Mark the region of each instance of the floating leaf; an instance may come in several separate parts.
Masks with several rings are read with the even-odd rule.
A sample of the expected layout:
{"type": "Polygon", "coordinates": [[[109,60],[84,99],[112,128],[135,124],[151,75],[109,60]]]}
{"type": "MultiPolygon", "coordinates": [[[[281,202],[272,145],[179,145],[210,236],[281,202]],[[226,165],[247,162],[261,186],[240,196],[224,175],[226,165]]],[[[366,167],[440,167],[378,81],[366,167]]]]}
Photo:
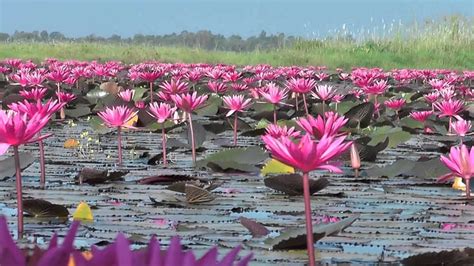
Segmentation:
{"type": "Polygon", "coordinates": [[[146,93],[144,92],[148,92],[149,89],[148,88],[138,87],[136,88],[134,88],[134,92],[135,90],[133,97],[133,101],[137,101],[142,100],[143,96],[146,93]]]}
{"type": "Polygon", "coordinates": [[[114,131],[115,129],[105,126],[102,120],[97,116],[92,116],[88,118],[90,126],[94,129],[94,133],[103,134],[105,134],[114,131]]]}
{"type": "Polygon", "coordinates": [[[261,176],[265,176],[269,174],[288,174],[295,173],[295,172],[294,168],[283,163],[277,160],[272,158],[262,167],[261,172],[261,176]]]}
{"type": "Polygon", "coordinates": [[[347,126],[352,128],[356,127],[365,128],[369,126],[375,109],[374,104],[371,102],[367,102],[363,103],[353,107],[343,115],[349,119],[347,126]]]}
{"type": "Polygon", "coordinates": [[[98,170],[90,168],[83,168],[80,173],[76,176],[76,181],[80,182],[90,184],[90,185],[101,184],[111,181],[119,181],[123,180],[122,176],[124,176],[129,173],[125,171],[120,171],[110,172],[109,174],[108,170],[98,170]]]}
{"type": "Polygon", "coordinates": [[[366,174],[371,177],[376,177],[385,176],[390,178],[407,173],[409,171],[416,165],[416,162],[409,160],[405,159],[401,159],[391,164],[381,167],[376,166],[365,171],[366,174]]]}
{"type": "Polygon", "coordinates": [[[196,179],[192,177],[187,175],[173,174],[169,175],[159,175],[151,176],[143,178],[138,181],[139,184],[156,184],[169,183],[183,181],[193,180],[196,179]]]}
{"type": "Polygon", "coordinates": [[[65,109],[65,113],[68,117],[77,118],[86,116],[91,114],[90,107],[86,105],[76,105],[76,107],[72,109],[65,109]]]}
{"type": "Polygon", "coordinates": [[[77,207],[74,213],[73,214],[73,220],[86,221],[93,221],[93,214],[91,209],[89,205],[85,202],[81,202],[77,207]]]}
{"type": "Polygon", "coordinates": [[[430,160],[424,161],[414,161],[406,159],[402,159],[395,162],[391,164],[381,167],[376,166],[372,168],[365,171],[368,176],[385,176],[390,178],[401,175],[408,176],[412,176],[422,178],[429,178],[438,177],[443,175],[449,172],[449,171],[439,159],[440,158],[435,158],[430,160]]]}
{"type": "Polygon", "coordinates": [[[424,253],[411,256],[402,260],[401,263],[406,266],[431,265],[457,266],[460,265],[474,265],[474,249],[468,247],[461,249],[448,251],[434,252],[424,253]]]}
{"type": "Polygon", "coordinates": [[[219,105],[220,107],[222,104],[222,99],[219,97],[212,95],[214,96],[209,97],[204,106],[196,110],[196,113],[201,116],[211,116],[216,115],[219,109],[219,105]]]}
{"type": "Polygon", "coordinates": [[[215,180],[207,181],[195,180],[192,180],[188,181],[179,181],[175,182],[167,187],[168,190],[177,191],[175,192],[185,193],[186,189],[186,185],[191,185],[199,187],[209,191],[211,191],[219,187],[223,184],[223,181],[215,180]]]}
{"type": "Polygon", "coordinates": [[[393,148],[404,142],[408,141],[411,137],[411,134],[402,130],[401,128],[395,128],[388,126],[382,126],[384,127],[379,127],[370,133],[371,141],[367,144],[374,145],[384,141],[387,137],[389,138],[389,142],[387,148],[393,148]]]}
{"type": "Polygon", "coordinates": [[[212,193],[205,189],[200,187],[195,186],[190,184],[186,184],[185,187],[186,201],[191,204],[195,204],[208,202],[212,201],[216,198],[215,197],[212,193]]]}
{"type": "MultiPolygon", "coordinates": [[[[294,228],[288,229],[275,238],[270,238],[265,241],[265,244],[269,246],[273,250],[281,250],[302,249],[306,248],[306,227],[300,227],[298,228],[294,228]]],[[[313,225],[313,233],[315,242],[321,239],[326,236],[330,236],[336,234],[340,232],[351,225],[357,218],[358,220],[358,215],[357,215],[342,220],[338,222],[324,224],[324,223],[313,225]]]]}
{"type": "Polygon", "coordinates": [[[45,220],[56,220],[63,221],[67,220],[69,213],[66,207],[62,206],[63,205],[54,204],[48,201],[40,199],[25,199],[23,202],[24,212],[36,219],[45,220]]]}
{"type": "Polygon", "coordinates": [[[79,147],[80,143],[78,140],[74,139],[70,138],[72,139],[67,139],[64,143],[64,148],[69,149],[73,149],[79,147]]]}
{"type": "MultiPolygon", "coordinates": [[[[286,175],[279,175],[266,178],[264,180],[265,185],[270,188],[280,191],[292,196],[295,195],[303,195],[303,185],[302,176],[299,174],[288,174],[286,175]]],[[[310,189],[310,193],[313,194],[323,189],[329,185],[329,182],[325,177],[321,177],[315,180],[311,178],[309,180],[310,189]]]]}
{"type": "MultiPolygon", "coordinates": [[[[7,178],[14,176],[16,172],[15,163],[14,157],[12,156],[0,161],[0,179],[7,178]]],[[[35,159],[31,153],[21,152],[19,153],[20,161],[20,167],[22,170],[25,169],[34,162],[35,159]]]]}
{"type": "Polygon", "coordinates": [[[248,147],[246,148],[235,148],[222,150],[210,155],[206,158],[198,161],[196,164],[197,167],[203,168],[207,167],[217,171],[224,171],[233,170],[247,172],[256,172],[260,169],[254,166],[260,163],[268,157],[267,153],[259,147],[248,147]]]}
{"type": "Polygon", "coordinates": [[[261,224],[257,222],[252,220],[245,217],[240,217],[239,220],[242,225],[250,231],[253,237],[262,237],[268,235],[270,232],[266,227],[261,224]]]}

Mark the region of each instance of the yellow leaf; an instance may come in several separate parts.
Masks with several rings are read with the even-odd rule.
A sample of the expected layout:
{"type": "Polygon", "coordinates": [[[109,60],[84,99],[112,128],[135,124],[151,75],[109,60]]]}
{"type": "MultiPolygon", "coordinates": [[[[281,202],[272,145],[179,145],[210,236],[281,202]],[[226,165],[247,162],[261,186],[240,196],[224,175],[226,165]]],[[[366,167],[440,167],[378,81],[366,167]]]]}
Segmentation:
{"type": "Polygon", "coordinates": [[[69,149],[73,149],[79,147],[80,143],[75,139],[67,139],[64,144],[64,148],[69,149]]]}
{"type": "Polygon", "coordinates": [[[454,180],[454,182],[452,186],[453,189],[464,191],[466,190],[466,185],[462,182],[462,178],[458,177],[455,177],[454,180]]]}
{"type": "Polygon", "coordinates": [[[271,159],[271,160],[267,162],[265,166],[261,168],[261,176],[265,176],[269,174],[284,174],[295,173],[295,172],[294,168],[274,159],[271,159]]]}
{"type": "Polygon", "coordinates": [[[135,126],[136,122],[137,124],[138,119],[138,115],[136,115],[126,123],[126,125],[131,126],[135,126]]]}
{"type": "Polygon", "coordinates": [[[73,215],[73,220],[89,221],[93,221],[93,215],[91,209],[87,203],[83,202],[81,202],[76,209],[76,210],[73,215]]]}

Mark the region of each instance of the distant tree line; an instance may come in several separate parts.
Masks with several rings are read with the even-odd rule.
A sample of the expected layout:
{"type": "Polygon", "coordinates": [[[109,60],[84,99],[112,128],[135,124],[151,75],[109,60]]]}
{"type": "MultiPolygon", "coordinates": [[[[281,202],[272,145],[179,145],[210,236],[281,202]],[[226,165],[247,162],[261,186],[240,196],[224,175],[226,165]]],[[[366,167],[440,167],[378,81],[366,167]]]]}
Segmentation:
{"type": "Polygon", "coordinates": [[[300,39],[292,36],[286,36],[282,33],[269,35],[263,30],[258,36],[254,36],[247,38],[243,38],[238,35],[233,35],[226,37],[220,34],[215,34],[207,30],[193,32],[183,31],[179,34],[175,33],[164,35],[151,35],[137,34],[132,37],[124,38],[115,34],[109,37],[103,37],[94,35],[90,35],[76,38],[68,37],[61,33],[56,31],[50,33],[44,30],[30,32],[16,31],[12,34],[0,33],[0,42],[62,42],[66,41],[75,42],[123,43],[132,44],[145,44],[163,46],[180,46],[205,49],[210,50],[237,51],[237,52],[246,51],[278,49],[290,46],[300,39]]]}

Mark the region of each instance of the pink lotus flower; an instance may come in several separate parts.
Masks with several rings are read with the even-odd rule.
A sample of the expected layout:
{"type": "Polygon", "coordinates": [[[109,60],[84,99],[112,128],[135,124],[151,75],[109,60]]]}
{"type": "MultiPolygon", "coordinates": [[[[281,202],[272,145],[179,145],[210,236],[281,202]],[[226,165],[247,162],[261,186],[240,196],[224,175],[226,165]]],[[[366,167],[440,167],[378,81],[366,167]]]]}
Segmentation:
{"type": "Polygon", "coordinates": [[[34,103],[29,102],[25,100],[22,102],[11,103],[8,107],[12,110],[19,113],[26,114],[30,118],[37,114],[44,116],[50,117],[61,108],[64,104],[59,103],[55,100],[50,99],[43,105],[39,99],[34,103]]]}
{"type": "MultiPolygon", "coordinates": [[[[172,108],[169,104],[165,103],[161,103],[159,104],[155,102],[150,105],[150,110],[148,113],[156,119],[158,123],[164,123],[167,119],[171,118],[176,111],[176,107],[172,108]]],[[[166,126],[162,125],[162,136],[163,162],[165,166],[167,165],[166,140],[166,134],[165,127],[166,126]]]]}
{"type": "Polygon", "coordinates": [[[277,105],[281,103],[287,96],[288,92],[286,89],[280,89],[273,83],[269,83],[257,93],[261,96],[268,102],[273,104],[273,108],[274,124],[278,123],[277,122],[277,114],[276,109],[277,105]]]}
{"type": "Polygon", "coordinates": [[[335,95],[335,91],[334,91],[332,86],[326,85],[319,85],[317,86],[316,87],[315,92],[312,93],[313,97],[320,100],[324,102],[331,100],[335,95]]]}
{"type": "Polygon", "coordinates": [[[122,138],[121,131],[122,127],[133,128],[133,127],[127,124],[129,121],[137,115],[137,111],[131,108],[124,106],[116,106],[114,107],[108,107],[103,111],[98,113],[98,115],[104,122],[108,127],[116,127],[118,134],[118,164],[121,165],[122,163],[122,138]]]}
{"type": "Polygon", "coordinates": [[[294,141],[288,137],[275,138],[269,135],[264,135],[262,138],[267,148],[271,153],[273,158],[285,164],[295,167],[303,172],[303,182],[305,209],[307,248],[310,265],[314,265],[315,259],[314,252],[313,229],[311,214],[311,207],[309,183],[309,172],[318,169],[324,169],[332,172],[343,173],[334,163],[328,162],[333,160],[345,151],[351,144],[351,142],[344,143],[345,136],[337,137],[324,135],[319,141],[313,141],[307,133],[298,141],[294,141]]]}
{"type": "MultiPolygon", "coordinates": [[[[291,90],[293,92],[297,94],[302,94],[302,96],[304,104],[306,114],[308,115],[309,113],[306,101],[306,93],[310,92],[316,85],[316,81],[312,79],[306,79],[302,78],[294,79],[296,78],[291,78],[291,79],[287,81],[287,88],[291,90]]],[[[295,100],[297,101],[297,97],[295,100]]]]}
{"type": "Polygon", "coordinates": [[[312,79],[298,78],[292,78],[287,81],[287,88],[293,92],[298,93],[305,94],[311,91],[316,85],[316,81],[312,79]]]}
{"type": "Polygon", "coordinates": [[[205,95],[198,96],[196,91],[192,93],[186,93],[175,95],[171,95],[171,99],[175,102],[176,106],[182,110],[187,113],[191,113],[196,109],[197,109],[202,106],[205,101],[206,101],[208,97],[209,96],[205,95]]]}
{"type": "Polygon", "coordinates": [[[151,106],[149,107],[150,111],[148,113],[156,119],[158,123],[163,123],[173,115],[176,110],[176,106],[172,108],[169,104],[165,103],[159,103],[155,102],[149,105],[151,106]]]}
{"type": "Polygon", "coordinates": [[[118,95],[123,101],[128,102],[132,101],[135,93],[135,90],[130,89],[126,89],[126,90],[119,92],[118,95]]]}
{"type": "Polygon", "coordinates": [[[136,108],[141,110],[146,108],[146,104],[145,102],[141,100],[137,100],[135,103],[135,106],[136,108]]]}
{"type": "Polygon", "coordinates": [[[295,138],[299,137],[301,132],[296,130],[295,127],[289,127],[289,128],[285,125],[286,126],[281,126],[274,124],[271,124],[267,125],[266,130],[265,129],[266,134],[271,136],[274,138],[288,137],[295,138]]]}
{"type": "Polygon", "coordinates": [[[432,103],[436,102],[439,97],[439,92],[432,92],[423,96],[425,100],[429,103],[432,103]]]}
{"type": "Polygon", "coordinates": [[[470,198],[470,178],[474,176],[474,147],[471,147],[470,151],[464,144],[459,147],[451,147],[449,157],[441,156],[441,160],[452,172],[438,178],[438,182],[443,182],[451,180],[456,177],[460,177],[464,179],[466,186],[466,194],[467,198],[470,198]]]}
{"type": "Polygon", "coordinates": [[[285,89],[281,89],[277,87],[274,83],[270,83],[260,91],[259,92],[260,96],[262,96],[266,101],[275,105],[276,105],[282,102],[282,100],[286,98],[289,92],[285,89]]]}
{"type": "Polygon", "coordinates": [[[18,223],[18,235],[21,239],[23,232],[23,214],[22,193],[22,189],[20,161],[18,150],[18,146],[37,141],[46,137],[47,136],[36,136],[48,122],[50,117],[44,114],[38,113],[29,118],[26,114],[16,113],[18,112],[0,110],[0,155],[6,152],[9,147],[13,146],[16,170],[16,184],[18,212],[17,211],[18,223]]]}
{"type": "Polygon", "coordinates": [[[326,80],[329,79],[330,75],[324,72],[319,72],[321,73],[316,73],[315,75],[319,80],[320,81],[326,80]]]}
{"type": "Polygon", "coordinates": [[[180,79],[173,78],[169,81],[171,82],[165,81],[160,85],[160,87],[163,91],[163,93],[170,95],[180,94],[188,92],[188,83],[186,82],[181,81],[180,79]]]}
{"type": "Polygon", "coordinates": [[[48,123],[50,117],[43,113],[37,113],[30,117],[26,114],[20,113],[13,111],[8,111],[0,110],[0,143],[3,147],[1,150],[5,151],[10,146],[18,147],[20,145],[35,142],[39,139],[46,137],[47,136],[36,137],[37,133],[48,123]]]}
{"type": "Polygon", "coordinates": [[[251,99],[245,99],[243,95],[235,95],[231,96],[225,96],[223,97],[223,101],[227,108],[231,110],[226,114],[227,118],[236,112],[240,112],[248,108],[251,104],[251,99]]]}
{"type": "Polygon", "coordinates": [[[115,106],[113,107],[108,107],[103,111],[98,113],[98,115],[104,122],[108,127],[122,127],[133,128],[127,124],[137,113],[135,110],[126,106],[115,106]]]}
{"type": "Polygon", "coordinates": [[[434,107],[439,111],[441,112],[440,117],[448,116],[453,117],[453,116],[457,116],[457,114],[463,110],[464,105],[462,101],[453,99],[448,99],[450,100],[444,100],[440,102],[434,103],[434,107]]]}
{"type": "MultiPolygon", "coordinates": [[[[37,100],[36,103],[31,103],[26,100],[22,102],[13,103],[9,105],[9,108],[14,111],[22,114],[26,114],[28,118],[32,118],[36,115],[40,115],[46,117],[51,118],[51,116],[64,106],[64,103],[58,103],[55,99],[54,101],[50,99],[43,105],[40,100],[37,100]]],[[[40,184],[41,188],[44,188],[46,182],[45,157],[43,139],[38,140],[40,155],[40,184]]]]}
{"type": "Polygon", "coordinates": [[[19,94],[24,98],[28,100],[35,100],[35,101],[43,99],[46,95],[47,93],[47,89],[45,88],[34,88],[30,90],[23,90],[19,91],[19,94]]]}
{"type": "Polygon", "coordinates": [[[76,99],[76,96],[74,94],[65,92],[56,92],[56,95],[60,103],[64,103],[66,104],[76,99]]]}
{"type": "Polygon", "coordinates": [[[175,95],[171,95],[171,99],[175,102],[176,106],[182,110],[187,113],[191,136],[192,156],[193,163],[197,162],[196,161],[196,151],[195,142],[194,131],[192,123],[192,112],[196,109],[203,105],[203,103],[207,100],[208,96],[204,95],[198,96],[196,91],[191,94],[189,93],[175,95]]]}
{"type": "Polygon", "coordinates": [[[231,89],[237,92],[241,92],[245,91],[249,89],[248,85],[244,83],[232,83],[231,85],[231,89]]]}
{"type": "Polygon", "coordinates": [[[350,147],[351,142],[344,143],[346,136],[340,136],[340,137],[324,135],[319,141],[312,140],[309,134],[305,134],[300,140],[295,142],[288,137],[275,138],[269,135],[264,135],[262,138],[265,143],[268,150],[272,153],[272,157],[288,165],[295,167],[305,173],[318,169],[322,169],[337,173],[344,173],[334,164],[329,163],[329,161],[333,160],[350,147]]]}
{"type": "Polygon", "coordinates": [[[207,85],[208,85],[209,90],[217,94],[221,93],[225,93],[227,90],[227,85],[224,83],[216,81],[209,80],[207,85]]]}
{"type": "Polygon", "coordinates": [[[414,111],[410,113],[410,117],[415,120],[424,123],[427,119],[427,118],[433,114],[433,111],[414,111]]]}
{"type": "Polygon", "coordinates": [[[470,130],[472,125],[471,126],[471,121],[467,121],[463,119],[459,119],[456,121],[451,123],[451,127],[457,135],[463,137],[467,135],[467,134],[470,130]]]}
{"type": "Polygon", "coordinates": [[[389,108],[397,111],[401,109],[405,104],[406,103],[405,99],[401,98],[399,99],[391,99],[384,102],[384,105],[389,108]]]}
{"type": "Polygon", "coordinates": [[[309,134],[313,136],[318,139],[322,138],[325,135],[332,136],[337,135],[340,129],[347,123],[348,119],[333,112],[325,112],[325,118],[319,116],[316,118],[310,115],[305,118],[301,118],[296,121],[298,125],[302,128],[309,134]]]}
{"type": "Polygon", "coordinates": [[[372,84],[367,85],[362,87],[362,89],[366,94],[379,95],[385,93],[385,92],[389,86],[388,85],[386,80],[379,80],[381,81],[377,81],[372,84]]]}

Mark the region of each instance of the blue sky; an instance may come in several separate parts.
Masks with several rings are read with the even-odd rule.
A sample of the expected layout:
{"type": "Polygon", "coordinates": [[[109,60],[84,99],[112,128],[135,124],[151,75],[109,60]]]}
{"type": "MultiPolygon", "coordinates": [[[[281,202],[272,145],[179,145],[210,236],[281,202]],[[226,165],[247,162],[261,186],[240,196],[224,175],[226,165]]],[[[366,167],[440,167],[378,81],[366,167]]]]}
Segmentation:
{"type": "Polygon", "coordinates": [[[377,26],[382,27],[384,21],[387,27],[394,21],[397,25],[400,19],[405,25],[415,20],[421,21],[428,18],[435,18],[456,13],[474,17],[474,0],[286,0],[159,0],[153,1],[147,0],[0,0],[0,32],[12,33],[16,30],[25,31],[42,30],[59,31],[69,36],[83,36],[91,34],[106,36],[117,34],[127,37],[138,33],[145,34],[166,34],[185,30],[193,32],[204,29],[225,35],[238,34],[246,37],[259,34],[263,30],[269,33],[282,33],[298,36],[324,36],[328,31],[341,28],[344,23],[349,29],[372,29],[377,26]]]}

